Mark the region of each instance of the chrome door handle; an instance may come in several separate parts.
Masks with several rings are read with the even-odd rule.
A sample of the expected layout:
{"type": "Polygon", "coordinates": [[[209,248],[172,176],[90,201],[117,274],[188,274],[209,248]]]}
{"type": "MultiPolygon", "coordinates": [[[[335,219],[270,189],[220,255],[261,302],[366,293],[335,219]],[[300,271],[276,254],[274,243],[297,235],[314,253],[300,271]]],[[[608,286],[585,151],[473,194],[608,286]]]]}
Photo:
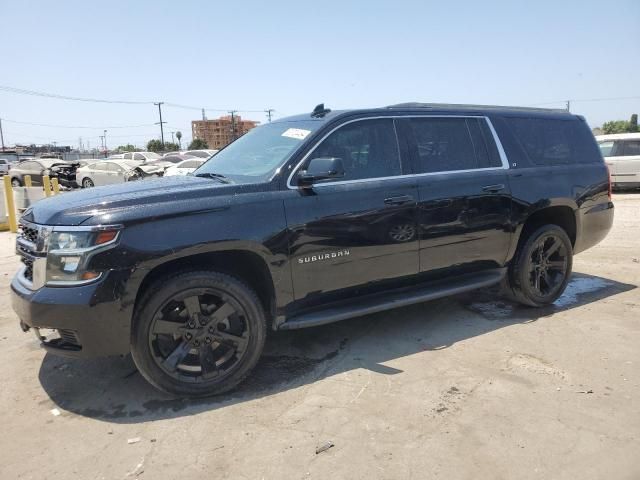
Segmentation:
{"type": "Polygon", "coordinates": [[[503,184],[496,184],[492,185],[483,186],[481,190],[485,192],[496,193],[505,189],[505,185],[503,184]]]}
{"type": "Polygon", "coordinates": [[[387,205],[402,205],[414,202],[414,197],[410,195],[399,195],[401,196],[396,196],[387,198],[383,201],[387,205]]]}

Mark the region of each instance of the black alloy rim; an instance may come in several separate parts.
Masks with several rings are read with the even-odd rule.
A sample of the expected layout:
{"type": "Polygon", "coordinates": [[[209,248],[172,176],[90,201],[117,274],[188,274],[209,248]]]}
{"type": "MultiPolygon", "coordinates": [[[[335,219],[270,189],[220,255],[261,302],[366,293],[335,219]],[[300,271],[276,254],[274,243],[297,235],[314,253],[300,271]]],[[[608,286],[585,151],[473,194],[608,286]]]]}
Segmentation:
{"type": "Polygon", "coordinates": [[[568,253],[564,242],[557,235],[551,234],[547,234],[537,240],[532,249],[529,260],[529,278],[530,286],[537,295],[541,297],[546,297],[555,294],[562,285],[566,277],[568,268],[568,253]]]}
{"type": "Polygon", "coordinates": [[[158,309],[151,323],[149,334],[149,343],[154,361],[167,374],[179,381],[193,383],[219,379],[231,373],[240,363],[246,354],[250,332],[245,310],[234,298],[213,289],[189,289],[171,297],[158,309]]]}

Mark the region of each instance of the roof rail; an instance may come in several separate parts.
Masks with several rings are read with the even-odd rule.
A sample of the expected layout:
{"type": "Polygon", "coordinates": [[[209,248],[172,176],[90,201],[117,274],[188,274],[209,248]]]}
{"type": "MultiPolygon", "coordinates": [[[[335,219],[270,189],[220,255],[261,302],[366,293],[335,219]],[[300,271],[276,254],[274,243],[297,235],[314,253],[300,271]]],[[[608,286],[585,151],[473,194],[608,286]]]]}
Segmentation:
{"type": "Polygon", "coordinates": [[[557,109],[533,107],[505,106],[493,105],[456,104],[435,103],[406,102],[406,103],[395,104],[384,107],[390,109],[413,109],[413,108],[438,110],[439,109],[482,110],[516,110],[529,111],[552,112],[567,112],[567,109],[557,109]]]}

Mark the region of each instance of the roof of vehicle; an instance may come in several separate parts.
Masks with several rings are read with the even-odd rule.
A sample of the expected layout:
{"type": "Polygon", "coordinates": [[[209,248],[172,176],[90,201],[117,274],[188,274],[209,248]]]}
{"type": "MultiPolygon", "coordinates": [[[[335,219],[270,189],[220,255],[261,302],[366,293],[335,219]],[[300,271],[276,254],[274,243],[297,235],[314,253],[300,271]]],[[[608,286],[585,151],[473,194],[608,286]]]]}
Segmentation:
{"type": "MultiPolygon", "coordinates": [[[[182,165],[187,162],[197,162],[201,164],[203,164],[206,160],[207,159],[196,157],[190,157],[180,162],[173,165],[173,167],[178,167],[178,168],[182,165]]],[[[192,168],[190,167],[185,167],[188,168],[192,168]]]]}
{"type": "Polygon", "coordinates": [[[139,161],[126,160],[120,159],[100,159],[95,161],[92,161],[83,167],[80,167],[86,169],[94,165],[99,164],[110,163],[114,163],[124,168],[134,168],[140,165],[139,161]]]}
{"type": "Polygon", "coordinates": [[[627,133],[615,134],[601,135],[595,136],[596,140],[600,141],[613,140],[636,139],[640,139],[640,132],[636,132],[634,133],[627,133]]]}
{"type": "Polygon", "coordinates": [[[304,114],[281,118],[271,123],[306,120],[327,121],[341,116],[358,114],[387,115],[399,112],[406,114],[415,113],[422,114],[427,113],[478,115],[493,114],[513,116],[521,115],[534,117],[563,117],[567,119],[578,117],[563,109],[556,109],[512,106],[457,104],[408,102],[381,107],[365,109],[331,110],[326,109],[323,114],[315,115],[311,112],[304,114]]]}

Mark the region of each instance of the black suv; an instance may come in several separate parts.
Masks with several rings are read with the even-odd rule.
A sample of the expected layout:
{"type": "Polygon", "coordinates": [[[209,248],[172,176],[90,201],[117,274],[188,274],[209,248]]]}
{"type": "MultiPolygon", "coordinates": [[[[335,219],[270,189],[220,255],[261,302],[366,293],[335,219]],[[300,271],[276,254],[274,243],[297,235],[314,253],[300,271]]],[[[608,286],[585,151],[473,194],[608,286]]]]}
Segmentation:
{"type": "Polygon", "coordinates": [[[310,327],[501,283],[513,298],[533,307],[552,303],[561,295],[570,277],[573,256],[603,240],[613,222],[609,175],[597,145],[584,119],[563,111],[503,107],[403,104],[384,108],[333,112],[320,105],[310,114],[287,118],[255,128],[219,152],[190,176],[165,178],[73,192],[42,200],[23,214],[16,248],[24,264],[12,282],[12,302],[25,331],[32,327],[48,351],[75,357],[131,353],[142,375],[157,388],[179,395],[200,396],[228,391],[245,378],[259,359],[268,331],[310,327]]]}

